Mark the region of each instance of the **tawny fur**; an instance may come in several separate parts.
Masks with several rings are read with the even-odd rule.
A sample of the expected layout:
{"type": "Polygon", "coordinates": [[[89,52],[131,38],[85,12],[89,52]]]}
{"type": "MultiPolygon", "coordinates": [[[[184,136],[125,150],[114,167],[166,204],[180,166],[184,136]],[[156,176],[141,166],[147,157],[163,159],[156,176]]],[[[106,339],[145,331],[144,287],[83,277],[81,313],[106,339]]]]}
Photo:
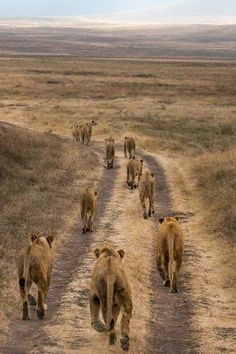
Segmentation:
{"type": "Polygon", "coordinates": [[[129,283],[127,279],[122,261],[124,254],[124,250],[116,250],[108,244],[94,250],[97,261],[92,275],[90,291],[90,301],[91,323],[92,327],[98,332],[107,331],[109,332],[109,344],[115,344],[116,340],[116,336],[115,325],[120,311],[122,312],[121,325],[121,347],[124,351],[128,351],[129,347],[129,325],[133,307],[132,305],[131,290],[129,283]],[[101,310],[104,322],[104,324],[99,318],[100,309],[101,310]]]}
{"type": "Polygon", "coordinates": [[[155,185],[155,176],[148,171],[147,171],[140,177],[139,184],[139,195],[143,210],[143,215],[144,219],[148,219],[148,217],[151,217],[154,212],[154,205],[155,185]],[[146,201],[148,201],[148,209],[147,211],[146,201]]]}
{"type": "Polygon", "coordinates": [[[93,119],[91,122],[85,124],[85,128],[87,132],[88,140],[89,143],[91,140],[93,129],[94,126],[97,126],[97,121],[96,123],[93,119]]]}
{"type": "Polygon", "coordinates": [[[143,160],[131,159],[127,164],[127,183],[131,188],[132,189],[136,188],[138,185],[138,183],[142,174],[143,160]],[[138,181],[136,184],[136,177],[138,177],[138,181]]]}
{"type": "Polygon", "coordinates": [[[129,155],[129,159],[134,158],[135,158],[135,153],[136,147],[135,140],[131,137],[125,137],[124,144],[124,154],[126,158],[127,156],[127,151],[129,155]]]}
{"type": "Polygon", "coordinates": [[[184,250],[184,239],[182,230],[177,218],[171,217],[166,217],[165,219],[161,218],[158,220],[161,224],[157,236],[157,267],[160,275],[163,281],[163,286],[171,286],[171,292],[178,292],[178,287],[177,283],[182,261],[184,250]]]}
{"type": "Polygon", "coordinates": [[[93,190],[95,189],[89,188],[85,188],[80,194],[80,204],[81,218],[83,223],[83,227],[82,229],[83,233],[90,232],[94,231],[93,230],[93,224],[96,211],[96,200],[97,192],[93,190]]]}
{"type": "Polygon", "coordinates": [[[115,143],[114,138],[110,137],[106,139],[105,138],[106,150],[106,155],[107,169],[113,168],[114,163],[115,151],[115,143]]]}
{"type": "Polygon", "coordinates": [[[88,146],[89,142],[89,139],[88,130],[86,126],[87,125],[82,125],[80,126],[79,127],[79,132],[80,142],[81,140],[82,144],[87,144],[88,146]]]}
{"type": "Polygon", "coordinates": [[[75,125],[71,127],[72,133],[72,135],[76,142],[79,142],[80,140],[79,126],[77,125],[75,125]]]}
{"type": "Polygon", "coordinates": [[[46,306],[45,301],[48,290],[50,284],[52,265],[52,254],[51,249],[52,243],[54,239],[54,235],[42,236],[35,236],[31,235],[31,245],[23,249],[20,253],[18,261],[18,272],[20,291],[21,296],[23,305],[23,312],[22,319],[26,320],[30,319],[29,312],[29,303],[32,305],[36,305],[36,302],[32,295],[29,293],[32,283],[36,284],[38,288],[37,311],[37,317],[40,319],[44,318],[46,306]]]}

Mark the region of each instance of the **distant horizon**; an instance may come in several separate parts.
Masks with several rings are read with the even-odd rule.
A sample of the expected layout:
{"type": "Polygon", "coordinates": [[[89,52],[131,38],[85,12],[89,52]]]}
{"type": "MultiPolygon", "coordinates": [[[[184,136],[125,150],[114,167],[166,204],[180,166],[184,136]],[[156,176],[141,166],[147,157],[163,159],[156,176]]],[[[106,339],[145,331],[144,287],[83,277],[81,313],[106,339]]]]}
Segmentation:
{"type": "Polygon", "coordinates": [[[7,21],[11,22],[14,21],[25,22],[25,25],[30,25],[30,22],[34,21],[35,22],[39,22],[38,24],[34,24],[39,26],[41,22],[45,21],[47,24],[52,20],[52,24],[56,21],[58,26],[69,25],[71,22],[71,25],[88,24],[100,25],[129,26],[139,26],[137,25],[144,26],[174,26],[178,27],[185,26],[236,26],[236,22],[225,21],[219,22],[220,21],[215,22],[209,21],[211,22],[188,22],[176,23],[152,21],[138,20],[117,20],[113,19],[109,20],[107,19],[90,16],[41,16],[35,17],[11,16],[1,17],[0,15],[0,23],[3,23],[7,21]]]}

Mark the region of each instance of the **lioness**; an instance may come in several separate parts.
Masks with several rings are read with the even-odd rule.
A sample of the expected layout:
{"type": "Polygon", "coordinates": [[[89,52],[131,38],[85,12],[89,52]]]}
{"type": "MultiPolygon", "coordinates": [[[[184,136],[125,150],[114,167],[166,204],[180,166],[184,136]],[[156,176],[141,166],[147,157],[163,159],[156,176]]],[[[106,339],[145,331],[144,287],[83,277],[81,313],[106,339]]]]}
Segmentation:
{"type": "Polygon", "coordinates": [[[124,144],[124,154],[126,158],[127,156],[127,152],[128,150],[129,157],[129,159],[134,158],[135,158],[135,151],[136,147],[135,140],[131,137],[125,137],[124,144]]]}
{"type": "Polygon", "coordinates": [[[155,178],[154,174],[149,172],[150,171],[146,171],[140,178],[139,185],[139,195],[143,210],[143,218],[148,220],[148,215],[150,218],[153,213],[154,215],[154,203],[155,183],[155,178]],[[146,205],[146,200],[150,201],[149,202],[148,212],[147,214],[146,205]]]}
{"type": "Polygon", "coordinates": [[[182,262],[182,259],[184,251],[184,239],[182,230],[180,225],[178,221],[178,217],[167,217],[165,218],[160,218],[159,221],[161,225],[158,232],[157,237],[157,267],[160,275],[163,281],[163,286],[170,286],[172,293],[178,292],[177,281],[178,276],[182,262]]]}
{"type": "Polygon", "coordinates": [[[122,337],[120,341],[121,347],[124,351],[129,351],[129,324],[133,309],[131,295],[131,289],[127,279],[122,261],[124,254],[124,250],[116,250],[109,245],[105,245],[100,248],[96,248],[94,251],[97,261],[92,276],[90,291],[90,301],[91,323],[92,327],[98,332],[102,332],[106,330],[109,332],[109,344],[115,344],[116,340],[116,335],[115,326],[120,310],[122,311],[121,326],[121,333],[122,337]],[[105,325],[99,320],[100,307],[105,325]]]}
{"type": "Polygon", "coordinates": [[[105,139],[106,147],[106,155],[107,169],[113,168],[114,159],[115,155],[115,142],[113,137],[112,137],[105,139]]]}
{"type": "Polygon", "coordinates": [[[77,125],[73,125],[75,126],[71,126],[72,134],[72,135],[76,142],[79,142],[80,141],[79,126],[77,125]]]}
{"type": "Polygon", "coordinates": [[[83,233],[90,232],[94,231],[93,230],[93,223],[95,215],[96,209],[96,200],[97,192],[90,188],[87,188],[81,192],[80,196],[80,200],[81,218],[83,223],[83,227],[82,229],[83,233]]]}
{"type": "Polygon", "coordinates": [[[143,160],[132,159],[128,162],[127,167],[127,183],[131,188],[132,189],[136,188],[138,185],[138,183],[136,183],[135,184],[135,179],[138,175],[138,181],[139,183],[140,178],[142,174],[143,160]]]}
{"type": "Polygon", "coordinates": [[[46,305],[45,300],[48,290],[50,284],[52,265],[52,258],[51,249],[53,241],[55,236],[53,234],[46,236],[39,236],[31,235],[30,240],[31,244],[23,249],[20,253],[18,261],[18,272],[20,291],[21,296],[23,304],[23,313],[22,320],[30,320],[29,314],[28,301],[32,305],[36,305],[36,302],[33,296],[29,292],[33,281],[38,286],[37,311],[37,316],[39,319],[43,319],[45,314],[46,305]]]}
{"type": "Polygon", "coordinates": [[[97,126],[97,122],[93,120],[90,122],[85,124],[85,126],[87,130],[88,138],[88,142],[92,141],[91,140],[93,127],[96,126],[97,126]]]}
{"type": "Polygon", "coordinates": [[[88,146],[89,141],[88,130],[86,126],[87,125],[83,125],[79,126],[79,134],[80,140],[82,143],[83,144],[87,144],[88,146]]]}

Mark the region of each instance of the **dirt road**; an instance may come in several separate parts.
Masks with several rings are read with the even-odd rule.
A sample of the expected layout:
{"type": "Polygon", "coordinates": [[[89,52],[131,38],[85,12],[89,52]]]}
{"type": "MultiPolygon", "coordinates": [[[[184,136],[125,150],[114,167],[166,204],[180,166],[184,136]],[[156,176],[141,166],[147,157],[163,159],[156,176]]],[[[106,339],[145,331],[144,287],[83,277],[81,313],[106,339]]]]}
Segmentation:
{"type": "MultiPolygon", "coordinates": [[[[98,207],[94,233],[82,235],[78,209],[78,220],[69,239],[63,244],[56,258],[52,278],[52,282],[47,300],[48,308],[45,320],[41,321],[34,318],[30,321],[24,322],[19,319],[20,313],[16,315],[16,320],[13,325],[8,344],[0,350],[1,353],[10,354],[36,353],[45,354],[54,353],[61,354],[80,353],[93,354],[120,353],[119,339],[115,347],[109,347],[107,335],[97,333],[91,329],[88,298],[90,277],[94,264],[93,248],[105,241],[111,242],[126,251],[125,261],[128,275],[131,281],[133,294],[134,310],[131,322],[130,347],[130,353],[199,353],[198,332],[193,325],[194,303],[192,298],[191,273],[192,267],[199,255],[197,249],[187,236],[184,263],[180,278],[180,294],[172,294],[164,287],[157,273],[155,263],[155,236],[158,223],[158,217],[170,214],[182,216],[183,224],[193,214],[179,210],[172,210],[172,200],[164,169],[155,157],[144,152],[139,152],[145,162],[145,166],[155,173],[157,181],[156,202],[156,213],[152,220],[143,220],[137,190],[132,191],[128,189],[125,182],[126,174],[125,168],[126,162],[120,149],[117,153],[116,162],[114,170],[104,170],[98,191],[98,207]]],[[[103,155],[101,144],[97,143],[91,147],[103,155]]],[[[119,333],[119,319],[116,327],[119,333]]]]}

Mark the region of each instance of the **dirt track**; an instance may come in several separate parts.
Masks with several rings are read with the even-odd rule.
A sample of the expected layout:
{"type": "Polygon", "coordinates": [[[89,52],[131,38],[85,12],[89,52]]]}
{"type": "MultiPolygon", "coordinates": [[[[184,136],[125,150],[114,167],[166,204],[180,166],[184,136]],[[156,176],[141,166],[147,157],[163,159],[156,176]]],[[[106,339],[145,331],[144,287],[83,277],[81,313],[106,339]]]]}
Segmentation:
{"type": "MultiPolygon", "coordinates": [[[[120,149],[116,161],[116,169],[108,171],[104,170],[98,191],[98,207],[95,225],[95,234],[82,235],[79,218],[67,243],[62,246],[55,263],[48,299],[48,309],[45,320],[41,321],[34,319],[25,323],[19,319],[20,313],[16,315],[17,319],[13,325],[8,345],[0,349],[1,353],[9,354],[38,353],[42,354],[53,353],[97,353],[121,353],[118,340],[116,347],[109,347],[107,336],[93,331],[90,327],[90,320],[88,304],[90,274],[94,265],[93,248],[106,240],[126,250],[126,264],[128,275],[131,280],[133,291],[134,311],[131,323],[131,339],[130,353],[198,353],[198,332],[192,326],[193,307],[194,305],[191,294],[191,266],[199,256],[195,248],[187,237],[186,242],[185,257],[179,285],[180,289],[180,294],[170,294],[167,289],[162,287],[162,283],[157,273],[155,265],[155,234],[159,217],[167,214],[180,215],[184,223],[192,214],[172,209],[172,203],[168,184],[164,170],[155,157],[144,152],[140,152],[146,166],[155,173],[157,181],[156,215],[151,221],[143,221],[137,191],[128,190],[125,181],[125,168],[126,162],[120,149]]],[[[96,144],[96,151],[103,156],[103,151],[100,145],[96,144]]]]}

